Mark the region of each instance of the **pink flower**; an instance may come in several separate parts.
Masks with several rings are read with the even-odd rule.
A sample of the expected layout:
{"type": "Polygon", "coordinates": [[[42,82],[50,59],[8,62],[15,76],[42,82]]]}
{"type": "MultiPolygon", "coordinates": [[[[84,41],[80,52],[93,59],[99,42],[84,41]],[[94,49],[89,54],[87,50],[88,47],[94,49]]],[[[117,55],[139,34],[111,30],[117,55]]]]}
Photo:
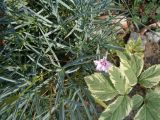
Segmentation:
{"type": "Polygon", "coordinates": [[[101,71],[108,72],[108,70],[111,66],[111,63],[108,61],[107,61],[105,57],[104,58],[99,60],[95,60],[94,63],[96,65],[96,69],[97,71],[101,71]]]}

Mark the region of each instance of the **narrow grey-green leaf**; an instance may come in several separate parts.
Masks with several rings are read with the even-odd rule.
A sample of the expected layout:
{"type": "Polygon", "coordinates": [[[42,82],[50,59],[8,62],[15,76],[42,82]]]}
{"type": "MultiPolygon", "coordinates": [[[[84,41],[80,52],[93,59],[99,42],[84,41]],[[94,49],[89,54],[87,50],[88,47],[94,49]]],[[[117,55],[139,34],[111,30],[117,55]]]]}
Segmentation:
{"type": "Polygon", "coordinates": [[[135,120],[160,120],[160,112],[159,114],[160,108],[160,94],[157,93],[153,91],[149,92],[146,96],[145,101],[144,99],[144,104],[140,110],[139,110],[134,119],[135,120]]]}
{"type": "Polygon", "coordinates": [[[122,74],[122,73],[118,67],[113,66],[109,71],[110,78],[116,89],[119,93],[125,95],[123,94],[129,93],[130,89],[131,91],[131,85],[130,87],[129,82],[126,78],[124,74],[122,74]]]}
{"type": "Polygon", "coordinates": [[[160,65],[155,65],[151,67],[146,70],[140,75],[139,79],[139,83],[145,87],[150,88],[158,84],[160,80],[160,65]]]}
{"type": "Polygon", "coordinates": [[[65,7],[70,10],[71,10],[73,9],[61,0],[57,0],[58,2],[59,3],[65,7]]]}
{"type": "Polygon", "coordinates": [[[121,96],[117,98],[114,102],[110,104],[106,110],[101,114],[99,120],[123,120],[130,112],[132,108],[132,103],[131,99],[127,96],[121,96]]]}
{"type": "Polygon", "coordinates": [[[89,89],[94,97],[99,99],[102,100],[107,100],[105,101],[113,99],[118,93],[114,88],[110,82],[108,81],[110,81],[109,78],[105,77],[102,73],[95,73],[91,75],[84,78],[86,82],[89,89]]]}
{"type": "Polygon", "coordinates": [[[17,83],[17,81],[10,79],[0,76],[0,82],[1,80],[14,83],[17,83]]]}

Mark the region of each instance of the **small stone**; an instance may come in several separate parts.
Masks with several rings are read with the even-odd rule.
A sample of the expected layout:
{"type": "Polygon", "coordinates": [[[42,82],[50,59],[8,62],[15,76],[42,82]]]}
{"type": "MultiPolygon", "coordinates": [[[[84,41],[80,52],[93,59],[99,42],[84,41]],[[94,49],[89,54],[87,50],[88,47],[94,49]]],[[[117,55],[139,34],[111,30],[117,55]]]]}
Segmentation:
{"type": "Polygon", "coordinates": [[[158,42],[159,41],[159,37],[156,35],[155,34],[153,38],[154,42],[158,42]]]}
{"type": "Polygon", "coordinates": [[[135,32],[131,32],[130,37],[129,39],[133,39],[133,40],[137,41],[140,36],[140,34],[135,32]]]}
{"type": "Polygon", "coordinates": [[[148,33],[147,31],[146,36],[148,40],[152,40],[152,33],[151,35],[149,31],[148,33]]]}

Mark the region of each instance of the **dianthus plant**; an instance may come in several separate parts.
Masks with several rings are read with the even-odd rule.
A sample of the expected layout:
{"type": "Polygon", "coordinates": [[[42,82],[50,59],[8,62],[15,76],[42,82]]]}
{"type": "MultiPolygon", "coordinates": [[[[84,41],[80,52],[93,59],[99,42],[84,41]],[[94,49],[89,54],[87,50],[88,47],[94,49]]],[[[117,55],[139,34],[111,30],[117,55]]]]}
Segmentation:
{"type": "Polygon", "coordinates": [[[105,109],[101,114],[99,118],[99,120],[123,120],[127,118],[128,117],[134,117],[131,119],[138,120],[160,120],[160,94],[158,86],[158,84],[160,80],[160,65],[154,65],[145,70],[143,68],[144,64],[143,55],[143,49],[141,44],[141,40],[136,41],[132,40],[130,40],[130,41],[126,46],[124,51],[122,52],[117,51],[117,55],[119,56],[120,60],[120,66],[118,67],[112,65],[107,72],[102,72],[104,73],[98,72],[84,78],[90,91],[92,95],[98,103],[102,103],[101,104],[105,109]]]}

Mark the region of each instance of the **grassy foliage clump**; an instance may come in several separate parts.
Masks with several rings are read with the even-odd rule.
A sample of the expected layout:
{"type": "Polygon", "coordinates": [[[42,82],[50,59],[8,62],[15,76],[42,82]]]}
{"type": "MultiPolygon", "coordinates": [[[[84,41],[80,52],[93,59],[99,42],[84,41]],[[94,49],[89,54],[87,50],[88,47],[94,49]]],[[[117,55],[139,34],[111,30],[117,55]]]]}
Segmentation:
{"type": "Polygon", "coordinates": [[[22,120],[40,119],[44,120],[49,119],[57,119],[61,120],[66,119],[78,120],[87,119],[91,120],[95,119],[99,116],[94,101],[86,87],[83,77],[94,72],[92,60],[101,54],[99,50],[103,47],[105,49],[119,49],[114,43],[115,26],[111,22],[114,17],[109,17],[104,20],[99,19],[99,17],[103,12],[108,14],[112,11],[117,11],[118,6],[115,7],[111,1],[101,0],[102,1],[90,0],[40,0],[36,1],[30,0],[5,0],[0,3],[4,14],[0,16],[0,24],[3,26],[0,33],[1,35],[0,39],[2,44],[0,46],[0,103],[0,118],[3,120],[11,119],[22,120]]]}

